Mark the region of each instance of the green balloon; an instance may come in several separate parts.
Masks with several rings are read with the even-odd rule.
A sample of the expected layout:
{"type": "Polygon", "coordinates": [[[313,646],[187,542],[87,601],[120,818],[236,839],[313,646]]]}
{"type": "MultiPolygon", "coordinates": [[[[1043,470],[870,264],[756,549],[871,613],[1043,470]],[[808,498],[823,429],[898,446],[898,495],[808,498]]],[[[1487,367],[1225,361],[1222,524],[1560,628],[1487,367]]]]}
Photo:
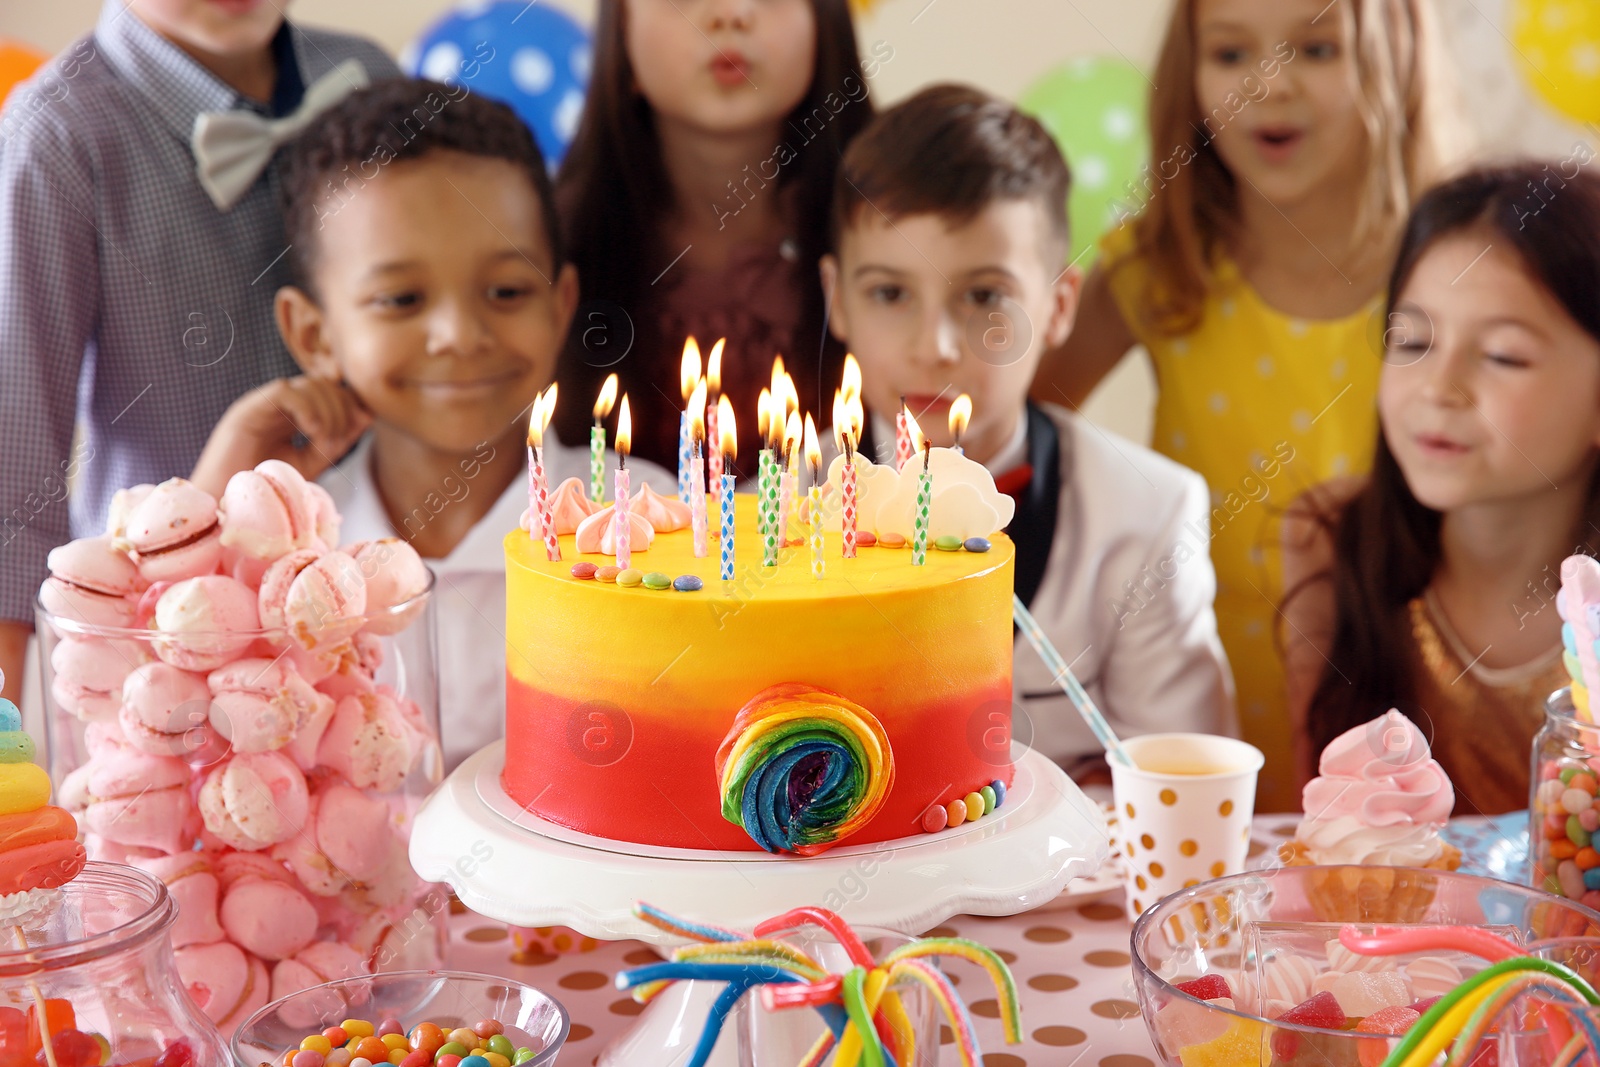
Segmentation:
{"type": "Polygon", "coordinates": [[[1137,203],[1128,192],[1147,160],[1146,103],[1149,84],[1142,73],[1130,63],[1114,57],[1082,57],[1055,68],[1023,92],[1017,106],[1037,119],[1049,130],[1071,166],[1074,182],[1068,205],[1072,234],[1071,260],[1084,268],[1093,260],[1096,241],[1137,203]]]}

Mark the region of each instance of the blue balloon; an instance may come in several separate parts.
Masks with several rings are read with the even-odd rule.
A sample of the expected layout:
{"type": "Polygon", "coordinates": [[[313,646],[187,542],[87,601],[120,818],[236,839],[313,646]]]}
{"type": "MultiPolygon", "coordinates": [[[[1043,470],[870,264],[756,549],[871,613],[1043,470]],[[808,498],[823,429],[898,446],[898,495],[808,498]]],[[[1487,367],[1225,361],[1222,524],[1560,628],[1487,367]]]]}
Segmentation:
{"type": "Polygon", "coordinates": [[[561,162],[575,133],[581,116],[592,59],[590,31],[563,12],[525,0],[462,3],[434,24],[403,52],[400,65],[408,74],[464,87],[510,105],[532,130],[552,171],[561,162]]]}

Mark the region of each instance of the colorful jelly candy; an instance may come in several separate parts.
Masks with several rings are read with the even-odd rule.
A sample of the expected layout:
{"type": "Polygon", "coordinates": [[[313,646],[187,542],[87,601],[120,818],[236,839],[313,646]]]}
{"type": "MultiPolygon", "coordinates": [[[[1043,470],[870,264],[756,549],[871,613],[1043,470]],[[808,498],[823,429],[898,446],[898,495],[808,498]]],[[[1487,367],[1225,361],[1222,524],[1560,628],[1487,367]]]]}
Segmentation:
{"type": "Polygon", "coordinates": [[[1223,998],[1233,999],[1233,992],[1224,978],[1216,974],[1208,974],[1196,979],[1176,984],[1174,988],[1200,1000],[1207,1001],[1223,998]]]}
{"type": "Polygon", "coordinates": [[[1179,1057],[1182,1067],[1251,1067],[1262,1060],[1262,1045],[1268,1027],[1253,1020],[1239,1018],[1234,1020],[1224,1033],[1211,1041],[1179,1049],[1179,1057]]]}
{"type": "MultiPolygon", "coordinates": [[[[1276,1021],[1335,1030],[1344,1028],[1348,1020],[1345,1012],[1332,992],[1325,991],[1316,994],[1279,1015],[1276,1021]]],[[[1292,1060],[1299,1050],[1302,1034],[1281,1029],[1274,1032],[1271,1041],[1274,1054],[1279,1060],[1292,1060]]]]}
{"type": "MultiPolygon", "coordinates": [[[[1419,1013],[1408,1006],[1392,1006],[1379,1009],[1362,1020],[1355,1029],[1359,1033],[1389,1035],[1395,1037],[1403,1036],[1420,1017],[1419,1013]]],[[[1379,1067],[1391,1051],[1391,1042],[1387,1040],[1366,1040],[1358,1042],[1358,1057],[1362,1067],[1379,1067]]]]}

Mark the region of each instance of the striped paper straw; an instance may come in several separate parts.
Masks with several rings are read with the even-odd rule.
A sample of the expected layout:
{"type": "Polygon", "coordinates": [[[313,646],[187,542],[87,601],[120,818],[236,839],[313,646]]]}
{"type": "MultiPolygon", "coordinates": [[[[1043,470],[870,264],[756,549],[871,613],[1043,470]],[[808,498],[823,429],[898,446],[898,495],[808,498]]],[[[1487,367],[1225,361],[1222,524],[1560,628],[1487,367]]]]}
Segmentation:
{"type": "Polygon", "coordinates": [[[1054,679],[1060,686],[1108,754],[1126,766],[1133,767],[1134,763],[1128,756],[1103,715],[1083,688],[1023,602],[1014,593],[1013,604],[1013,616],[1015,624],[1051,671],[1054,679]]]}

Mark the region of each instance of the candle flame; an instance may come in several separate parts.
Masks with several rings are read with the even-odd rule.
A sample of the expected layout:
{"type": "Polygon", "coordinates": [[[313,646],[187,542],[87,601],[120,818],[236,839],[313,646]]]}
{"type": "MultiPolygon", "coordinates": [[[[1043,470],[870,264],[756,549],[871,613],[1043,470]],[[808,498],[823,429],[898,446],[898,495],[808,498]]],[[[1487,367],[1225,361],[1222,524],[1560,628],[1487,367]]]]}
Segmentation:
{"type": "Polygon", "coordinates": [[[701,375],[701,355],[696,339],[691,335],[686,340],[681,360],[680,383],[682,397],[687,403],[701,375]]]}
{"type": "Polygon", "coordinates": [[[705,413],[707,398],[707,388],[704,379],[698,379],[690,396],[688,409],[691,433],[691,439],[698,443],[703,443],[706,437],[705,418],[705,413]]]}
{"type": "Polygon", "coordinates": [[[737,452],[737,434],[733,408],[728,396],[724,395],[719,398],[717,407],[720,448],[726,460],[735,459],[737,452]]]}
{"type": "Polygon", "coordinates": [[[820,471],[821,457],[821,451],[814,422],[809,412],[804,418],[804,446],[805,458],[815,478],[820,471]]]}
{"type": "Polygon", "coordinates": [[[783,357],[779,354],[774,357],[771,375],[771,393],[773,397],[781,400],[784,395],[782,383],[786,375],[783,357]]]}
{"type": "Polygon", "coordinates": [[[619,410],[615,446],[619,456],[624,458],[630,453],[631,445],[631,418],[629,402],[627,394],[623,394],[619,410]]]}
{"type": "Polygon", "coordinates": [[[617,374],[611,373],[605,380],[593,408],[593,415],[595,419],[599,420],[609,416],[617,400],[619,382],[617,374]]]}
{"type": "MultiPolygon", "coordinates": [[[[721,338],[714,344],[707,358],[706,367],[706,377],[709,390],[713,393],[721,394],[721,365],[726,339],[721,338]]],[[[721,416],[719,407],[719,420],[721,416]]]]}
{"type": "Polygon", "coordinates": [[[851,429],[853,446],[858,446],[861,439],[864,427],[864,406],[859,393],[846,400],[846,413],[851,429]]]}
{"type": "Polygon", "coordinates": [[[771,394],[768,388],[763,387],[758,398],[758,433],[764,444],[770,442],[771,434],[771,415],[770,411],[771,403],[771,394]]]}
{"type": "Polygon", "coordinates": [[[908,433],[912,443],[914,451],[923,451],[927,445],[927,439],[920,427],[915,417],[907,407],[904,411],[908,433]]]}
{"type": "Polygon", "coordinates": [[[803,436],[801,422],[797,412],[790,412],[787,417],[784,429],[784,443],[783,450],[786,457],[792,455],[797,446],[801,444],[803,436]]]}
{"type": "Polygon", "coordinates": [[[783,378],[784,386],[784,411],[785,421],[790,415],[798,413],[799,409],[798,393],[792,377],[785,373],[783,378]]]}
{"type": "Polygon", "coordinates": [[[856,442],[853,435],[849,417],[848,402],[842,390],[836,390],[833,402],[832,415],[834,439],[838,450],[847,456],[854,451],[856,442]]]}
{"type": "Polygon", "coordinates": [[[948,426],[954,440],[958,443],[968,426],[973,410],[973,405],[971,397],[963,392],[951,406],[948,413],[948,426]]]}
{"type": "Polygon", "coordinates": [[[847,353],[844,363],[841,390],[846,400],[860,396],[862,388],[862,377],[859,363],[854,355],[847,353]]]}
{"type": "Polygon", "coordinates": [[[528,446],[537,448],[542,446],[543,436],[552,420],[558,386],[552,384],[547,391],[542,391],[537,394],[530,410],[529,426],[527,438],[528,446]]]}

